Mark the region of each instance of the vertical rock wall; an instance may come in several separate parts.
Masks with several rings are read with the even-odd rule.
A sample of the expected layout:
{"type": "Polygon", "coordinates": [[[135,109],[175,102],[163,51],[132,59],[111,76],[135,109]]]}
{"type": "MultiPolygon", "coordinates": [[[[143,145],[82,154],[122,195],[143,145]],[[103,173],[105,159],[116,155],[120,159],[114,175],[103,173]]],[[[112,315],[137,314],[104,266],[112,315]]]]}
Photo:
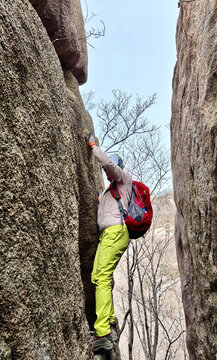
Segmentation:
{"type": "MultiPolygon", "coordinates": [[[[8,1],[4,0],[0,4],[0,31],[1,35],[0,50],[0,113],[1,131],[0,135],[1,211],[0,266],[1,275],[0,294],[0,324],[1,330],[0,353],[14,359],[38,360],[61,359],[92,359],[92,354],[89,344],[89,331],[85,314],[84,294],[80,268],[86,281],[87,294],[93,292],[90,286],[90,273],[97,241],[96,212],[96,193],[102,185],[100,171],[87,146],[88,133],[93,126],[91,119],[84,109],[78,88],[79,70],[64,68],[64,73],[58,56],[43,24],[37,13],[29,1],[25,0],[8,1]],[[82,263],[80,267],[80,252],[82,263]]],[[[94,312],[93,298],[89,294],[90,314],[94,312]]],[[[78,67],[83,74],[86,61],[78,67]]],[[[40,0],[41,9],[49,2],[40,0]]]]}
{"type": "Polygon", "coordinates": [[[94,288],[90,281],[93,263],[98,242],[97,211],[97,194],[103,190],[103,185],[102,174],[98,162],[93,158],[92,151],[87,145],[87,141],[90,131],[93,127],[92,121],[89,115],[84,108],[80,95],[77,82],[73,75],[69,70],[64,73],[67,88],[68,106],[75,109],[76,113],[76,120],[71,127],[73,127],[72,131],[75,136],[76,168],[76,173],[78,178],[79,200],[79,253],[81,264],[81,273],[85,294],[85,302],[86,314],[90,328],[93,330],[93,325],[95,321],[95,297],[94,288]]]}
{"type": "Polygon", "coordinates": [[[180,15],[178,20],[177,37],[177,53],[178,58],[174,73],[171,130],[172,144],[172,164],[175,200],[177,208],[176,225],[176,235],[177,253],[182,285],[182,292],[187,328],[187,344],[191,360],[213,360],[217,354],[217,249],[216,241],[217,237],[217,97],[217,0],[206,1],[202,0],[197,0],[190,2],[180,2],[180,15]]]}

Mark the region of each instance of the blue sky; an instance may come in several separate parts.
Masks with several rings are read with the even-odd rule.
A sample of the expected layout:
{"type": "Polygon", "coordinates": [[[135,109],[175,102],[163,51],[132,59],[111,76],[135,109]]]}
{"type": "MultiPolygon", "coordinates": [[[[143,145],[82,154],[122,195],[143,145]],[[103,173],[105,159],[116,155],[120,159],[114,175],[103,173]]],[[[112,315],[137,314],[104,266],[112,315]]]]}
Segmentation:
{"type": "MultiPolygon", "coordinates": [[[[82,93],[91,90],[96,91],[96,99],[102,99],[109,100],[113,98],[111,93],[113,89],[120,89],[130,94],[138,94],[145,98],[153,93],[157,93],[157,102],[147,112],[147,116],[152,124],[162,125],[162,140],[167,148],[170,149],[170,139],[169,130],[165,127],[170,123],[171,111],[172,81],[173,72],[176,60],[175,33],[179,10],[177,5],[178,1],[170,0],[87,0],[89,13],[94,12],[97,16],[87,23],[86,30],[91,27],[101,28],[100,19],[102,19],[106,26],[106,36],[98,39],[88,39],[95,49],[88,45],[88,82],[80,88],[82,93]]],[[[86,13],[85,0],[81,0],[84,17],[86,13]]],[[[95,129],[97,136],[97,126],[95,129]]]]}

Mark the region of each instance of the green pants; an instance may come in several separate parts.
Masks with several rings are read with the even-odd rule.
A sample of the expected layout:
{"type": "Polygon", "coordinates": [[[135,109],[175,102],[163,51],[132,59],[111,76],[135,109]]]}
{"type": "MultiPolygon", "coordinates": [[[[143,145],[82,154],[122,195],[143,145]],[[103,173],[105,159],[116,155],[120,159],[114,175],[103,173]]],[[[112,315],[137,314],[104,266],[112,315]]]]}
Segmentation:
{"type": "Polygon", "coordinates": [[[129,242],[129,234],[126,225],[115,225],[110,227],[109,227],[102,232],[99,239],[99,244],[96,252],[93,269],[91,277],[91,282],[95,285],[96,311],[97,319],[94,325],[95,330],[98,336],[104,336],[110,333],[110,326],[109,324],[115,320],[112,298],[111,282],[113,277],[113,273],[123,253],[127,247],[129,242]]]}

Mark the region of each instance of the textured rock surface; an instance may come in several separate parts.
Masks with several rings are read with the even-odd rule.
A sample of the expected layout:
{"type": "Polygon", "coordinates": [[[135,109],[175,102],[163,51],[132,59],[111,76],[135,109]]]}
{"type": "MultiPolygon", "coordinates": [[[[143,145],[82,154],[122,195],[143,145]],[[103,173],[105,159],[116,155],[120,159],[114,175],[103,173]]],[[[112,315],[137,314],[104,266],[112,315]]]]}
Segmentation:
{"type": "Polygon", "coordinates": [[[64,70],[72,70],[73,74],[81,85],[87,81],[87,52],[86,37],[83,18],[81,9],[80,0],[30,0],[30,1],[38,13],[44,25],[60,59],[61,64],[64,70]]]}
{"type": "Polygon", "coordinates": [[[0,335],[0,359],[3,360],[12,360],[11,354],[11,350],[9,346],[7,344],[5,340],[0,335]]]}
{"type": "Polygon", "coordinates": [[[177,41],[178,59],[174,74],[171,130],[172,138],[172,162],[175,199],[177,208],[176,227],[176,238],[179,267],[181,275],[183,300],[187,327],[187,344],[191,360],[213,360],[217,352],[217,256],[216,252],[217,226],[217,82],[217,1],[213,0],[208,1],[199,0],[189,3],[181,3],[177,32],[177,41]]]}
{"type": "Polygon", "coordinates": [[[67,87],[68,97],[68,105],[76,110],[76,120],[73,126],[73,131],[76,137],[76,147],[75,145],[77,167],[78,185],[80,195],[79,206],[79,250],[81,262],[81,273],[85,292],[86,302],[86,313],[89,324],[92,330],[95,319],[95,299],[94,288],[91,283],[90,277],[91,273],[98,240],[98,229],[96,220],[97,214],[97,193],[102,191],[103,185],[102,175],[97,162],[93,157],[91,149],[87,149],[87,140],[91,129],[93,129],[93,125],[90,116],[85,110],[78,89],[78,85],[71,72],[67,71],[65,74],[65,79],[67,87]]]}
{"type": "MultiPolygon", "coordinates": [[[[84,110],[79,95],[77,82],[69,71],[67,75],[67,89],[57,55],[35,10],[28,1],[18,0],[12,3],[5,0],[0,3],[0,29],[1,33],[0,54],[0,98],[1,108],[0,113],[1,131],[0,135],[1,153],[0,163],[1,181],[1,226],[0,260],[1,282],[0,292],[1,314],[0,322],[1,332],[1,345],[4,344],[8,355],[11,351],[13,359],[39,360],[60,359],[93,359],[88,343],[89,331],[84,310],[84,295],[80,273],[79,250],[79,220],[81,225],[84,220],[93,228],[87,232],[81,247],[90,243],[93,258],[96,245],[96,195],[93,190],[99,187],[93,178],[96,165],[87,146],[87,134],[93,123],[84,110]],[[87,215],[92,214],[91,219],[80,216],[82,208],[88,204],[87,215]],[[81,187],[79,177],[84,176],[81,187]],[[81,199],[86,199],[84,205],[81,199]]],[[[92,267],[90,258],[88,268],[92,267]]]]}

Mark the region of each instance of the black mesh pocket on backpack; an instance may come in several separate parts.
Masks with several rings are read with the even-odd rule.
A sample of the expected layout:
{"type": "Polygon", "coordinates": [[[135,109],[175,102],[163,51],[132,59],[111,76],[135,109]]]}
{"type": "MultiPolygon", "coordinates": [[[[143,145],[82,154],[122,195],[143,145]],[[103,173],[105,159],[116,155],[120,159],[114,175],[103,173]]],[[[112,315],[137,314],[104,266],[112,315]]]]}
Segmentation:
{"type": "Polygon", "coordinates": [[[135,203],[131,203],[129,208],[128,211],[128,216],[129,216],[133,219],[139,223],[142,222],[143,217],[144,213],[142,209],[137,205],[135,203]]]}

